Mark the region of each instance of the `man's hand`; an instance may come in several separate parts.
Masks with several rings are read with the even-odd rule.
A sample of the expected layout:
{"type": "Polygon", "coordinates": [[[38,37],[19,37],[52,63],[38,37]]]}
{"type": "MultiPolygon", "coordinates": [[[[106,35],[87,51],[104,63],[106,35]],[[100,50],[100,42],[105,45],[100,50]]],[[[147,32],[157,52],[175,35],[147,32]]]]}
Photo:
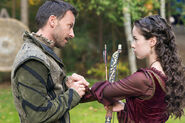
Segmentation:
{"type": "Polygon", "coordinates": [[[66,84],[68,87],[69,88],[73,88],[80,96],[81,98],[85,93],[85,89],[88,85],[89,87],[89,84],[85,79],[84,77],[75,73],[73,74],[71,75],[73,76],[69,76],[67,81],[66,84]]]}
{"type": "MultiPolygon", "coordinates": [[[[120,101],[119,101],[115,103],[114,103],[112,107],[112,111],[114,112],[118,112],[124,109],[125,103],[124,103],[120,101]]],[[[105,106],[105,109],[108,110],[108,106],[105,106]]]]}
{"type": "Polygon", "coordinates": [[[72,85],[71,83],[70,88],[74,89],[79,95],[81,98],[85,93],[85,87],[82,83],[81,81],[76,81],[78,82],[72,82],[72,85]]]}
{"type": "Polygon", "coordinates": [[[85,86],[89,86],[89,84],[85,79],[84,77],[78,74],[74,73],[73,73],[71,77],[70,75],[70,79],[74,81],[82,81],[84,85],[85,86]]]}

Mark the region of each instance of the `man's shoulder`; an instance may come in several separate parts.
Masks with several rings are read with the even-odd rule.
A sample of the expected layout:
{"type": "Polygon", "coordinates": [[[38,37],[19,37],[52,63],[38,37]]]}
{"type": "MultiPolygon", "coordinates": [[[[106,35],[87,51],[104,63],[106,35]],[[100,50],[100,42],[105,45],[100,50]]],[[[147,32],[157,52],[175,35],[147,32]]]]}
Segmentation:
{"type": "MultiPolygon", "coordinates": [[[[42,79],[43,77],[44,79],[43,74],[46,76],[47,76],[48,70],[48,69],[44,64],[39,61],[35,60],[31,60],[27,61],[22,64],[21,65],[16,71],[16,75],[20,75],[25,76],[32,75],[37,77],[42,75],[42,79]]],[[[29,79],[29,77],[24,78],[27,79],[29,79]]]]}
{"type": "Polygon", "coordinates": [[[12,72],[13,72],[21,65],[30,60],[33,60],[38,61],[42,63],[47,67],[49,66],[49,61],[47,57],[47,54],[44,53],[41,48],[40,48],[36,45],[30,42],[24,42],[24,43],[18,53],[14,61],[13,67],[11,68],[13,68],[12,72]]]}
{"type": "Polygon", "coordinates": [[[42,49],[33,43],[29,42],[25,42],[22,46],[17,55],[15,59],[15,61],[19,61],[19,60],[23,61],[27,59],[35,59],[41,61],[39,60],[43,61],[47,61],[47,54],[42,51],[42,49]]]}

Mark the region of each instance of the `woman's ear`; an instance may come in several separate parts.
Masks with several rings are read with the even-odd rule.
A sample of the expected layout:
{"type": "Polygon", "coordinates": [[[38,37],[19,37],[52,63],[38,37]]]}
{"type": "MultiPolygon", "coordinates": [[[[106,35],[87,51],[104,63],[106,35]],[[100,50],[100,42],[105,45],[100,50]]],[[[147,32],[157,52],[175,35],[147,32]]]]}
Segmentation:
{"type": "Polygon", "coordinates": [[[156,45],[157,41],[156,37],[151,37],[150,40],[150,46],[153,47],[156,45]]]}

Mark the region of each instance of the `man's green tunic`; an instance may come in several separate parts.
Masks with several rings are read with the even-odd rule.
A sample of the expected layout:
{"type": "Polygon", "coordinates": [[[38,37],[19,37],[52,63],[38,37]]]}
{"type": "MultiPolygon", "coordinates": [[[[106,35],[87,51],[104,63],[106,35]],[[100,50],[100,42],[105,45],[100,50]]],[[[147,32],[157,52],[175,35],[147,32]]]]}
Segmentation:
{"type": "Polygon", "coordinates": [[[69,110],[78,104],[80,100],[80,97],[76,91],[72,89],[67,87],[65,83],[67,78],[63,68],[64,67],[62,62],[56,55],[50,47],[50,43],[53,42],[33,33],[26,32],[24,35],[24,43],[22,47],[18,53],[14,62],[11,78],[12,83],[12,87],[15,105],[22,123],[35,123],[42,122],[46,123],[47,122],[56,123],[60,122],[61,123],[70,123],[69,116],[69,110]]]}

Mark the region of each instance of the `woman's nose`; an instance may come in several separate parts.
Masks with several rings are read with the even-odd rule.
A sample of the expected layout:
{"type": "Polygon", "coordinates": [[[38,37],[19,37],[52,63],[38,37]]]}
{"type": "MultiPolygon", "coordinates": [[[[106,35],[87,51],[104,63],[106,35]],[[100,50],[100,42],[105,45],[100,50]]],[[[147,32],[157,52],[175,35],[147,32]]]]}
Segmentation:
{"type": "Polygon", "coordinates": [[[135,45],[133,41],[130,46],[130,47],[134,49],[135,47],[135,45]]]}

